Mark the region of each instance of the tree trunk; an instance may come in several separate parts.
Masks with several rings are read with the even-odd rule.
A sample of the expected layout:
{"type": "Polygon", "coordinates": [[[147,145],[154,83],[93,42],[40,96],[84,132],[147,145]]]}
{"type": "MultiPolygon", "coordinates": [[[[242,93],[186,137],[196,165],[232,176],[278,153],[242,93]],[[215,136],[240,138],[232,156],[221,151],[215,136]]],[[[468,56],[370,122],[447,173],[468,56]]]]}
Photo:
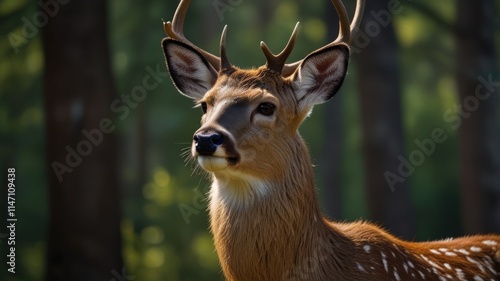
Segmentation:
{"type": "Polygon", "coordinates": [[[379,0],[367,1],[361,31],[369,35],[369,43],[366,47],[354,46],[353,50],[359,50],[357,65],[358,65],[361,114],[363,134],[363,146],[364,164],[366,176],[368,209],[371,219],[385,227],[398,236],[406,238],[413,238],[415,234],[414,213],[410,198],[409,181],[405,180],[392,187],[385,178],[385,172],[396,172],[400,163],[399,156],[405,156],[404,141],[402,126],[401,105],[401,89],[397,53],[398,47],[391,21],[387,26],[381,25],[372,15],[369,11],[379,12],[387,9],[387,2],[379,0]],[[375,34],[373,29],[367,29],[369,23],[379,23],[379,32],[375,34]]]}
{"type": "Polygon", "coordinates": [[[468,1],[458,0],[456,41],[457,49],[456,58],[458,62],[456,80],[462,112],[457,114],[457,119],[452,125],[459,129],[460,169],[461,180],[462,214],[465,232],[469,234],[484,232],[500,232],[500,157],[499,92],[500,91],[496,66],[494,35],[495,8],[493,0],[468,1]]]}
{"type": "MultiPolygon", "coordinates": [[[[326,108],[324,116],[324,130],[325,134],[324,145],[322,146],[319,171],[322,183],[322,194],[321,199],[326,213],[330,219],[341,220],[344,218],[342,212],[342,189],[341,172],[342,130],[342,112],[341,108],[343,92],[342,87],[332,100],[324,105],[326,108]]],[[[336,13],[329,1],[325,3],[325,11],[323,17],[327,25],[327,40],[333,40],[338,35],[338,19],[331,16],[336,13]]]]}
{"type": "Polygon", "coordinates": [[[46,281],[71,280],[108,281],[117,276],[123,276],[123,266],[121,254],[120,217],[120,203],[117,170],[117,141],[113,132],[116,126],[112,123],[110,106],[116,97],[111,71],[107,27],[107,1],[95,0],[75,0],[63,5],[58,5],[59,10],[42,30],[42,36],[45,60],[44,84],[47,134],[47,165],[50,208],[46,277],[46,281]]]}

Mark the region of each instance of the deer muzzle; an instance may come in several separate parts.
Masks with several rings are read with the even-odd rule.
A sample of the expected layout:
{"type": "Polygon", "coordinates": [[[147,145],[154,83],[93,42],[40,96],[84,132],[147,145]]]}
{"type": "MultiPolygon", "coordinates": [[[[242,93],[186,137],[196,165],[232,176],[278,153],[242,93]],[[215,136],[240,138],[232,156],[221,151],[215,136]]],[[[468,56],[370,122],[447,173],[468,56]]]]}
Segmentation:
{"type": "Polygon", "coordinates": [[[194,134],[193,139],[193,156],[195,157],[202,168],[210,172],[214,172],[222,170],[235,165],[238,163],[239,157],[234,148],[234,145],[227,133],[216,130],[210,129],[208,130],[201,130],[194,134]]]}

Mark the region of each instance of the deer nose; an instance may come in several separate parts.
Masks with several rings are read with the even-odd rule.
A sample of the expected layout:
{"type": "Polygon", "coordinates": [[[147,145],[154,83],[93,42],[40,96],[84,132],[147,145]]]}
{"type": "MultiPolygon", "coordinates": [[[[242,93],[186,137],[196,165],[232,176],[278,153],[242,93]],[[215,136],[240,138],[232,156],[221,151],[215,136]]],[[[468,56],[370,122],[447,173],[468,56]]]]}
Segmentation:
{"type": "Polygon", "coordinates": [[[211,155],[216,151],[217,147],[223,144],[224,140],[224,139],[223,135],[217,132],[202,132],[194,135],[193,139],[195,144],[196,151],[201,155],[211,155]]]}

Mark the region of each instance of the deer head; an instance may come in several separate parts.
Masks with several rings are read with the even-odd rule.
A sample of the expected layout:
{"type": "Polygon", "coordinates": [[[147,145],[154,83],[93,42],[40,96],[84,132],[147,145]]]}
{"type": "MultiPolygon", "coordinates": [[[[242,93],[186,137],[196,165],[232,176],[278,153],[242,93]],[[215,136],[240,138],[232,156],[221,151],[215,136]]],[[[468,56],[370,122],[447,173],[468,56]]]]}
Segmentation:
{"type": "Polygon", "coordinates": [[[285,175],[283,169],[289,165],[297,137],[297,129],[315,105],[325,102],[333,97],[342,84],[347,70],[349,55],[348,43],[352,37],[351,32],[358,28],[363,5],[358,5],[353,23],[349,27],[349,20],[345,8],[340,0],[331,0],[340,16],[340,29],[338,38],[329,44],[307,55],[304,59],[287,65],[286,60],[290,54],[296,41],[298,28],[297,24],[287,45],[280,54],[274,55],[264,42],[260,44],[268,63],[256,69],[246,70],[240,69],[229,62],[226,53],[226,26],[222,33],[220,45],[220,57],[211,54],[192,44],[183,34],[183,24],[190,0],[182,0],[178,7],[172,23],[164,23],[165,30],[169,37],[165,38],[162,43],[168,69],[172,79],[179,92],[195,101],[203,111],[202,125],[193,136],[192,154],[198,161],[201,167],[217,176],[264,178],[268,180],[285,175]]]}

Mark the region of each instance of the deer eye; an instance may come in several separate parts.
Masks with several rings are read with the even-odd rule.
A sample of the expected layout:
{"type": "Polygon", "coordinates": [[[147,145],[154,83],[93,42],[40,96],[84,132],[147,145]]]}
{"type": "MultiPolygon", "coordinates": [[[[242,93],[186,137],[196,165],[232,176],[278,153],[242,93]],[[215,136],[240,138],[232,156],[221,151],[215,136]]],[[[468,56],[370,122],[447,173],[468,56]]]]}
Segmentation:
{"type": "Polygon", "coordinates": [[[206,114],[207,110],[207,103],[206,102],[202,102],[201,104],[201,108],[204,114],[206,114]]]}
{"type": "Polygon", "coordinates": [[[274,114],[275,110],[275,105],[274,105],[270,103],[261,103],[258,107],[257,112],[265,116],[270,116],[274,114]]]}

